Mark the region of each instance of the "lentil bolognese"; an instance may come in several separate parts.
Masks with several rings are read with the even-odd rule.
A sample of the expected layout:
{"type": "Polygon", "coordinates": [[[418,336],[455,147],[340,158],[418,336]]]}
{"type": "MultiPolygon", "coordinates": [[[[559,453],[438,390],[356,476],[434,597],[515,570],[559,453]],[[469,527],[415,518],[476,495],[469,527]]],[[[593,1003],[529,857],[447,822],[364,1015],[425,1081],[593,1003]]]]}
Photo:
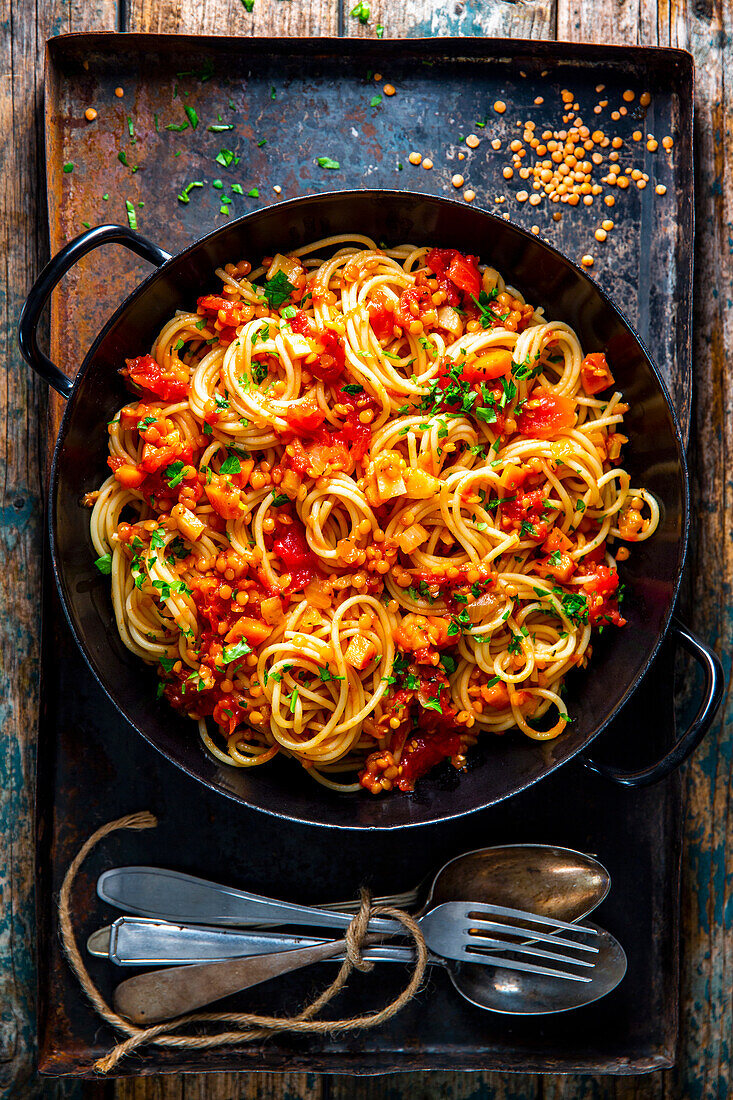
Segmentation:
{"type": "Polygon", "coordinates": [[[333,237],[265,260],[255,271],[246,259],[217,270],[221,292],[199,296],[195,311],[180,311],[165,324],[149,353],[127,360],[121,371],[135,395],[109,424],[109,477],[88,499],[98,569],[109,574],[119,636],[130,651],[159,670],[159,695],[196,722],[205,747],[222,763],[258,767],[280,754],[296,758],[317,781],[339,791],[413,789],[416,779],[446,758],[459,769],[479,735],[517,729],[537,741],[558,737],[570,720],[560,693],[568,671],[589,661],[593,629],[623,625],[616,562],[629,555],[620,543],[651,537],[659,518],[657,502],[620,466],[625,405],[603,352],[584,355],[574,330],[530,305],[496,270],[457,250],[408,245],[384,249],[363,235],[333,237]]]}

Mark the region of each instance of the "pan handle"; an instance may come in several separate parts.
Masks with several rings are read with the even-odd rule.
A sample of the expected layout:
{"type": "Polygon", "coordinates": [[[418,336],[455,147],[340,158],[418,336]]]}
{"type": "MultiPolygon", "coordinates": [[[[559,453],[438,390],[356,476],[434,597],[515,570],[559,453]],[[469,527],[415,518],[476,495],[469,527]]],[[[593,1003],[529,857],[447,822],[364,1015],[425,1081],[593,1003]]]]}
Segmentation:
{"type": "Polygon", "coordinates": [[[658,761],[640,770],[631,771],[598,762],[584,754],[581,759],[586,767],[625,787],[644,787],[658,782],[680,766],[698,746],[712,724],[720,705],[725,684],[724,674],[721,662],[714,650],[705,644],[683,624],[675,618],[672,622],[671,630],[678,641],[696,661],[703,671],[704,681],[701,701],[695,717],[668,752],[658,761]]]}
{"type": "Polygon", "coordinates": [[[25,302],[19,319],[18,336],[21,353],[33,370],[67,400],[73,391],[73,379],[68,378],[48,357],[38,346],[37,331],[40,316],[52,292],[63,277],[80,258],[101,245],[109,243],[122,244],[144,259],[159,267],[171,258],[170,254],[129,228],[115,225],[103,225],[88,230],[71,241],[47,264],[30,291],[25,302]]]}

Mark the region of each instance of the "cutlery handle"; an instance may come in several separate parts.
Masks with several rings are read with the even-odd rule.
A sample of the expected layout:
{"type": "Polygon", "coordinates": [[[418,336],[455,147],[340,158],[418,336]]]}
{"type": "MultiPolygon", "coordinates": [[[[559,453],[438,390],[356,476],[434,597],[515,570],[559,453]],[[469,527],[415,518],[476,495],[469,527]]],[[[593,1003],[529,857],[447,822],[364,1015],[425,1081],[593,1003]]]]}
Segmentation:
{"type": "Polygon", "coordinates": [[[345,948],[345,941],[339,940],[295,950],[235,960],[177,967],[166,970],[149,972],[126,980],[115,988],[114,1003],[117,1012],[139,1026],[147,1026],[182,1015],[280,975],[308,966],[315,962],[338,955],[345,948]]]}
{"type": "MultiPolygon", "coordinates": [[[[141,916],[183,924],[203,924],[229,926],[264,923],[289,924],[345,930],[353,918],[350,914],[324,910],[314,907],[291,904],[214,883],[189,875],[162,868],[131,866],[112,869],[103,873],[97,882],[97,893],[101,899],[127,912],[141,916]]],[[[405,930],[398,922],[374,917],[369,924],[370,931],[403,935],[405,930]]]]}
{"type": "MultiPolygon", "coordinates": [[[[278,951],[289,951],[324,942],[320,939],[286,933],[247,931],[199,926],[184,926],[134,917],[120,917],[112,926],[93,934],[88,944],[91,953],[106,958],[120,966],[161,966],[202,963],[269,954],[278,951]]],[[[384,961],[410,963],[414,958],[414,950],[406,945],[381,944],[365,949],[364,957],[370,961],[384,961]]]]}

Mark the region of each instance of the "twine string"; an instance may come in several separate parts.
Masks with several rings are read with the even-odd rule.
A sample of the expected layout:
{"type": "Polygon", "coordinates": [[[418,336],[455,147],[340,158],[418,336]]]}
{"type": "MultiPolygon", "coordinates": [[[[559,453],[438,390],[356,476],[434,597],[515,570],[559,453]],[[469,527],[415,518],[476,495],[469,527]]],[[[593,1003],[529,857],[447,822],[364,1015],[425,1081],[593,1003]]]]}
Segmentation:
{"type": "Polygon", "coordinates": [[[93,1064],[98,1073],[109,1073],[124,1056],[147,1044],[176,1049],[200,1049],[241,1044],[283,1032],[319,1034],[334,1034],[379,1026],[393,1017],[415,996],[423,980],[428,960],[428,953],[424,938],[415,920],[405,911],[389,906],[373,906],[369,892],[362,888],[359,909],[345,932],[346,955],[334,980],[318,997],[292,1018],[246,1013],[220,1012],[193,1013],[146,1028],[138,1028],[108,1005],[89,974],[78,945],[72,921],[72,890],[78,871],[91,851],[105,838],[114,832],[127,829],[139,831],[157,827],[157,820],[150,812],[142,811],[107,823],[95,831],[85,842],[67,869],[60,892],[58,905],[60,929],[64,950],[71,967],[97,1014],[118,1031],[127,1036],[93,1064]],[[353,970],[371,971],[374,964],[362,958],[362,948],[370,919],[376,915],[389,917],[401,923],[415,943],[415,962],[407,984],[395,999],[379,1011],[354,1017],[331,1020],[316,1020],[316,1016],[345,986],[353,970]],[[179,1029],[191,1024],[218,1025],[224,1029],[217,1032],[178,1033],[179,1029]]]}

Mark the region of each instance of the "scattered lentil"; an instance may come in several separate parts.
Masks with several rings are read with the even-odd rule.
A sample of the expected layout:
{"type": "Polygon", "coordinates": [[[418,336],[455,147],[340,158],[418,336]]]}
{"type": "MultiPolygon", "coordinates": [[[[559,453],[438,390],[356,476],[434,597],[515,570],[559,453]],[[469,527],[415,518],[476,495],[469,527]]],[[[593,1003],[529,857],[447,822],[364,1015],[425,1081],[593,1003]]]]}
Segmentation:
{"type": "Polygon", "coordinates": [[[124,90],[122,87],[119,87],[115,88],[114,93],[116,97],[120,98],[124,96],[124,90]]]}
{"type": "Polygon", "coordinates": [[[651,96],[649,92],[645,92],[641,94],[639,102],[641,106],[645,107],[649,105],[651,101],[651,96]]]}
{"type": "Polygon", "coordinates": [[[540,105],[544,103],[544,98],[541,96],[537,96],[534,100],[534,104],[536,105],[540,105]]]}
{"type": "Polygon", "coordinates": [[[474,134],[469,134],[466,138],[466,145],[470,148],[474,149],[478,147],[480,143],[480,139],[474,134]]]}
{"type": "Polygon", "coordinates": [[[607,237],[607,232],[602,228],[597,228],[594,234],[596,240],[600,242],[604,242],[607,237]]]}
{"type": "Polygon", "coordinates": [[[642,140],[642,132],[636,129],[632,134],[632,140],[638,142],[642,140]]]}
{"type": "Polygon", "coordinates": [[[95,109],[90,107],[86,109],[85,113],[85,117],[89,122],[93,121],[98,117],[98,113],[95,109]]]}
{"type": "Polygon", "coordinates": [[[665,185],[659,184],[655,188],[655,190],[658,195],[662,195],[666,194],[667,189],[665,185]]]}
{"type": "Polygon", "coordinates": [[[531,232],[536,235],[539,235],[540,230],[538,225],[534,225],[532,226],[531,227],[531,232]]]}
{"type": "Polygon", "coordinates": [[[425,158],[422,163],[423,168],[427,170],[431,170],[433,166],[433,162],[430,158],[425,158]]]}
{"type": "Polygon", "coordinates": [[[457,173],[452,176],[451,182],[453,186],[457,189],[461,188],[464,184],[464,177],[457,173]]]}
{"type": "Polygon", "coordinates": [[[506,102],[499,100],[494,102],[493,108],[496,113],[501,114],[505,113],[506,109],[506,102]]]}
{"type": "Polygon", "coordinates": [[[646,147],[648,151],[653,152],[657,151],[658,147],[658,142],[654,138],[650,137],[647,142],[646,147]]]}
{"type": "Polygon", "coordinates": [[[497,151],[501,149],[501,140],[497,138],[492,140],[491,145],[493,149],[497,151]]]}
{"type": "Polygon", "coordinates": [[[662,145],[665,150],[670,150],[673,146],[673,139],[669,136],[665,136],[662,140],[662,145]]]}
{"type": "Polygon", "coordinates": [[[601,224],[603,229],[607,232],[613,229],[614,225],[613,221],[609,219],[605,219],[601,224]]]}
{"type": "Polygon", "coordinates": [[[411,164],[416,165],[420,165],[422,158],[421,153],[414,151],[409,154],[408,159],[411,164]]]}
{"type": "Polygon", "coordinates": [[[632,102],[635,97],[635,93],[629,89],[623,92],[622,97],[626,102],[632,102]]]}
{"type": "Polygon", "coordinates": [[[383,88],[383,92],[385,96],[390,97],[396,95],[396,90],[394,86],[390,84],[385,84],[383,88]]]}
{"type": "Polygon", "coordinates": [[[581,262],[582,266],[587,267],[593,266],[594,262],[593,255],[587,254],[581,258],[581,262]]]}
{"type": "Polygon", "coordinates": [[[472,189],[468,189],[463,193],[463,197],[466,202],[469,203],[473,202],[475,198],[475,193],[472,189]]]}
{"type": "Polygon", "coordinates": [[[504,178],[508,180],[512,178],[514,174],[513,168],[506,166],[503,170],[503,174],[504,178]]]}
{"type": "Polygon", "coordinates": [[[273,189],[275,193],[280,194],[282,191],[282,187],[278,185],[274,185],[273,189]]]}
{"type": "Polygon", "coordinates": [[[516,198],[518,202],[524,202],[529,198],[527,190],[522,190],[516,193],[516,198]]]}

